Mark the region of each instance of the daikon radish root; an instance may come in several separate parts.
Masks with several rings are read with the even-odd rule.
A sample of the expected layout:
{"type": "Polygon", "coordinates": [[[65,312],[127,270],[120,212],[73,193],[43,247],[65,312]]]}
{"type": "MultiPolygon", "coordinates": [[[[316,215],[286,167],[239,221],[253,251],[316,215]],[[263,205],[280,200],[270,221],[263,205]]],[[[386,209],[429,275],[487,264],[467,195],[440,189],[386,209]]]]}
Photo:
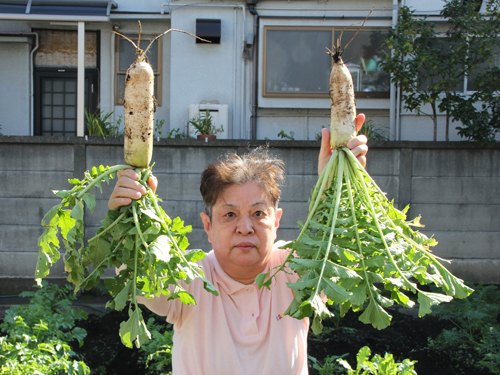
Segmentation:
{"type": "Polygon", "coordinates": [[[156,101],[154,95],[154,73],[152,67],[146,60],[147,53],[155,41],[161,37],[172,31],[181,32],[205,41],[205,40],[185,31],[176,29],[170,29],[155,37],[149,44],[145,50],[140,49],[140,42],[142,27],[139,20],[139,36],[137,44],[123,34],[113,31],[134,45],[136,49],[137,58],[129,67],[126,73],[125,80],[124,105],[124,120],[125,124],[124,141],[124,158],[126,163],[135,167],[147,168],[151,162],[153,150],[154,128],[154,114],[156,110],[156,101]]]}
{"type": "Polygon", "coordinates": [[[294,299],[285,314],[300,319],[314,315],[312,326],[313,332],[317,334],[322,330],[322,319],[333,315],[325,303],[338,305],[342,317],[350,309],[363,312],[358,319],[381,330],[389,325],[392,317],[385,309],[395,303],[410,308],[419,303],[419,317],[431,312],[431,306],[457,298],[465,298],[473,291],[451,273],[441,264],[444,260],[432,254],[429,248],[438,242],[413,229],[421,226],[419,217],[411,221],[406,221],[407,207],[401,211],[395,208],[346,146],[347,142],[355,135],[355,120],[356,114],[352,78],[341,59],[340,38],[334,52],[329,51],[333,58],[330,82],[331,104],[331,142],[333,153],[328,163],[321,173],[311,196],[307,221],[299,223],[300,232],[296,240],[283,248],[290,249],[290,254],[283,264],[270,272],[261,274],[256,279],[257,285],[270,287],[277,272],[294,270],[299,276],[298,282],[287,284],[294,292],[294,299]],[[434,284],[445,293],[434,293],[417,285],[434,284]]]}
{"type": "Polygon", "coordinates": [[[335,52],[329,51],[333,58],[333,63],[330,76],[331,119],[330,130],[330,142],[333,150],[340,146],[346,146],[348,141],[356,136],[356,113],[354,89],[351,75],[347,67],[344,63],[341,56],[340,43],[338,44],[335,52]]]}
{"type": "MultiPolygon", "coordinates": [[[[68,275],[68,281],[75,285],[75,293],[82,288],[90,289],[100,283],[101,277],[108,268],[119,268],[119,273],[113,278],[107,278],[104,283],[113,298],[105,306],[120,311],[128,304],[129,319],[121,323],[119,333],[124,345],[139,347],[152,336],[146,326],[136,296],[150,298],[168,294],[170,299],[178,298],[184,304],[196,304],[194,297],[188,293],[179,281],[189,284],[194,279],[201,280],[206,291],[218,296],[217,290],[204,276],[201,267],[195,263],[206,255],[202,250],[185,251],[189,245],[186,235],[192,230],[179,218],[171,219],[159,205],[158,200],[148,183],[151,173],[150,163],[152,154],[153,128],[154,118],[153,75],[151,67],[144,59],[152,43],[143,51],[137,47],[137,60],[132,64],[127,72],[125,92],[125,159],[128,164],[111,167],[98,166],[86,172],[82,181],[75,178],[69,181],[73,189],[53,192],[63,200],[43,217],[42,225],[46,228],[38,240],[39,250],[35,273],[35,278],[40,287],[42,279],[48,275],[51,267],[60,257],[59,249],[61,238],[66,251],[63,258],[65,271],[68,275]],[[146,188],[147,194],[128,205],[115,210],[109,210],[96,234],[85,243],[84,216],[87,207],[91,214],[96,206],[96,200],[90,189],[96,187],[102,190],[103,182],[108,183],[121,169],[135,169],[139,176],[138,181],[146,188]]],[[[156,37],[153,41],[169,32],[175,29],[171,29],[156,37]]]]}
{"type": "Polygon", "coordinates": [[[126,163],[136,167],[147,168],[151,160],[153,151],[154,125],[155,102],[154,93],[154,73],[150,64],[145,61],[136,61],[127,70],[125,81],[124,106],[124,119],[125,123],[124,142],[124,158],[126,163]]]}

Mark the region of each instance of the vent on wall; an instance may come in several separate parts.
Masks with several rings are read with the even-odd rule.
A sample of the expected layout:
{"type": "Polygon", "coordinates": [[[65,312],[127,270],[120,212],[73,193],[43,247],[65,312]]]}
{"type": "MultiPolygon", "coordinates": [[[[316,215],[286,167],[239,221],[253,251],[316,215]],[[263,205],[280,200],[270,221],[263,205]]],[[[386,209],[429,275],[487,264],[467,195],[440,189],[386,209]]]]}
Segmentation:
{"type": "Polygon", "coordinates": [[[197,38],[196,39],[196,43],[213,44],[220,44],[221,32],[221,19],[196,19],[196,35],[201,38],[209,41],[212,43],[208,43],[197,38]]]}
{"type": "MultiPolygon", "coordinates": [[[[203,116],[207,109],[209,111],[214,123],[217,128],[223,127],[224,130],[220,133],[216,134],[218,139],[228,139],[229,130],[228,127],[228,104],[222,104],[224,105],[218,104],[203,103],[199,104],[191,104],[189,107],[189,119],[195,118],[199,116],[203,116]]],[[[197,132],[188,121],[188,133],[190,131],[197,132]]]]}

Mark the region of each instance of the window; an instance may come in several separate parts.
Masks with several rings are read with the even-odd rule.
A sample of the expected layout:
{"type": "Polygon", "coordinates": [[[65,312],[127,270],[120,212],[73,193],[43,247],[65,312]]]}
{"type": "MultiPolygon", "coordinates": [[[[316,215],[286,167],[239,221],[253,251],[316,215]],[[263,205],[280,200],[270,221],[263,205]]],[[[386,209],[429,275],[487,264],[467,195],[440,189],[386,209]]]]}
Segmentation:
{"type": "Polygon", "coordinates": [[[419,75],[421,82],[419,89],[421,91],[431,91],[436,90],[443,91],[463,92],[464,88],[465,68],[463,63],[458,63],[451,66],[451,68],[446,64],[437,64],[436,61],[450,61],[450,57],[454,52],[454,46],[452,46],[449,39],[445,37],[436,37],[438,38],[426,39],[419,38],[416,42],[420,45],[427,48],[432,51],[432,58],[425,60],[419,71],[419,75]],[[454,87],[451,86],[455,83],[454,87]]]}
{"type": "Polygon", "coordinates": [[[473,72],[470,76],[467,77],[467,91],[475,91],[476,89],[476,83],[475,81],[477,76],[485,70],[490,67],[494,67],[495,66],[500,67],[500,42],[499,40],[499,45],[496,46],[494,55],[491,61],[492,65],[488,65],[487,63],[480,64],[476,66],[473,72]]]}
{"type": "MultiPolygon", "coordinates": [[[[115,99],[115,104],[120,105],[124,105],[125,74],[128,68],[135,60],[137,56],[134,46],[128,41],[121,36],[117,36],[116,47],[116,53],[115,57],[116,61],[115,99]]],[[[159,46],[159,40],[156,40],[147,53],[147,60],[151,65],[153,69],[155,77],[154,84],[154,89],[156,101],[158,106],[161,106],[161,60],[162,62],[161,49],[159,46]]],[[[140,48],[144,50],[155,36],[149,36],[141,35],[140,48]]],[[[138,35],[125,35],[137,44],[138,40],[138,35]]]]}
{"type": "MultiPolygon", "coordinates": [[[[346,45],[356,33],[357,29],[352,29],[317,27],[289,27],[267,26],[264,30],[264,70],[263,95],[269,97],[328,97],[329,87],[329,81],[332,59],[327,53],[326,48],[332,49],[334,41],[342,35],[342,46],[346,45]]],[[[343,55],[343,59],[351,72],[353,79],[354,87],[358,97],[389,97],[390,81],[390,75],[382,71],[378,65],[379,55],[382,48],[381,44],[388,34],[384,29],[363,29],[350,44],[343,55]]]]}
{"type": "MultiPolygon", "coordinates": [[[[436,65],[433,61],[450,61],[450,53],[453,59],[453,50],[455,47],[450,44],[449,40],[445,36],[432,39],[426,40],[425,44],[433,50],[439,52],[438,56],[425,65],[419,70],[422,78],[422,85],[418,88],[422,91],[436,86],[443,91],[449,91],[446,86],[447,82],[451,82],[456,80],[456,85],[451,91],[462,93],[476,90],[476,77],[489,67],[500,66],[500,46],[495,46],[493,56],[490,61],[490,64],[486,63],[481,63],[475,66],[471,74],[465,75],[465,66],[463,62],[455,64],[452,69],[445,67],[448,65],[436,65]]],[[[419,40],[417,41],[421,44],[424,44],[419,40]]]]}

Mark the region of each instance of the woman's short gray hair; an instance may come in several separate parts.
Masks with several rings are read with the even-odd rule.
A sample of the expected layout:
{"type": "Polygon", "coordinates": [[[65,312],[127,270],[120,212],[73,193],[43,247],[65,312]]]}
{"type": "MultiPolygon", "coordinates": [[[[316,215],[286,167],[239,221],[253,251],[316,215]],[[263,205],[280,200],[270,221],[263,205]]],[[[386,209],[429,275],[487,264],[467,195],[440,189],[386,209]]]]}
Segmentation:
{"type": "Polygon", "coordinates": [[[235,184],[240,185],[250,182],[256,183],[265,193],[269,198],[276,209],[281,195],[281,188],[285,180],[284,162],[280,159],[271,155],[267,148],[259,147],[241,156],[232,152],[225,154],[225,156],[216,162],[211,164],[202,172],[200,190],[205,207],[206,213],[211,217],[212,213],[212,209],[220,195],[229,187],[235,184]]]}

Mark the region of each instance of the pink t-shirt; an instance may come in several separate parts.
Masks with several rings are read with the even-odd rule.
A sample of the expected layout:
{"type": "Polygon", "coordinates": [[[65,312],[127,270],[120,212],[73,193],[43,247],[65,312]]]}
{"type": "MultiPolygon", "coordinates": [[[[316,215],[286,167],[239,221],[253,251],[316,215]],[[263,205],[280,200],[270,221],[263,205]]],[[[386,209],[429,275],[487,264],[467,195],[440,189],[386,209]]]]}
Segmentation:
{"type": "MultiPolygon", "coordinates": [[[[173,367],[173,375],[298,375],[307,375],[307,336],[309,325],[309,319],[298,320],[289,316],[283,315],[293,298],[293,292],[285,283],[297,281],[297,275],[279,272],[270,290],[266,288],[259,289],[256,284],[244,285],[229,277],[219,264],[213,251],[200,261],[206,278],[213,283],[220,295],[215,296],[204,290],[201,281],[196,280],[185,287],[197,300],[197,305],[184,305],[177,300],[167,301],[168,295],[150,300],[143,298],[137,299],[158,315],[166,315],[168,322],[174,324],[173,367]]],[[[274,248],[269,263],[270,268],[280,265],[288,255],[288,251],[274,248]]]]}

